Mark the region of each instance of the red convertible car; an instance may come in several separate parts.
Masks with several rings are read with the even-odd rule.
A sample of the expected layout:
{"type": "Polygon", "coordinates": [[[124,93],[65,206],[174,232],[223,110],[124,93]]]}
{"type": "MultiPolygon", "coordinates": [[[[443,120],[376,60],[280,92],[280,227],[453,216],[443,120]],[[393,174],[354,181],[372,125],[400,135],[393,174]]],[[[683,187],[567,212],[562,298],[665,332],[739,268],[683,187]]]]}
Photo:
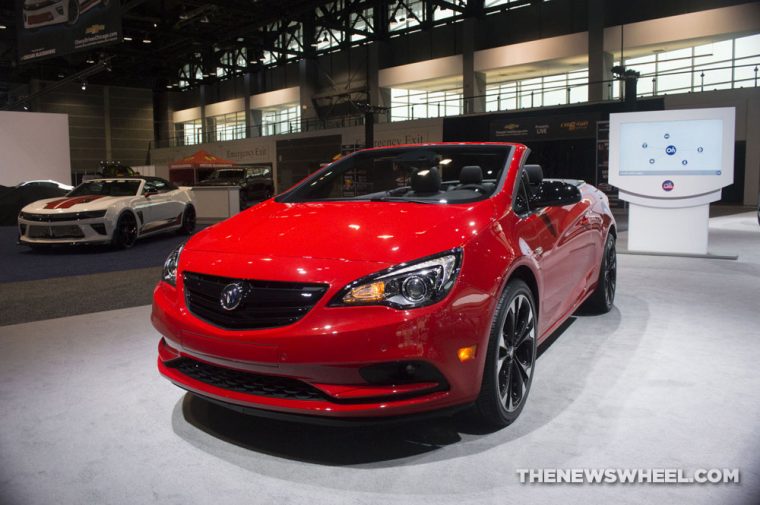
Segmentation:
{"type": "Polygon", "coordinates": [[[361,150],[327,166],[284,193],[197,234],[168,257],[154,296],[152,322],[160,333],[158,368],[166,378],[192,393],[233,408],[269,416],[328,421],[336,423],[401,418],[468,407],[485,424],[495,429],[512,423],[524,408],[533,378],[538,345],[583,304],[591,311],[606,312],[612,308],[616,283],[615,223],[604,194],[584,181],[542,179],[541,167],[524,164],[530,150],[521,144],[493,143],[470,144],[441,143],[361,150]]]}

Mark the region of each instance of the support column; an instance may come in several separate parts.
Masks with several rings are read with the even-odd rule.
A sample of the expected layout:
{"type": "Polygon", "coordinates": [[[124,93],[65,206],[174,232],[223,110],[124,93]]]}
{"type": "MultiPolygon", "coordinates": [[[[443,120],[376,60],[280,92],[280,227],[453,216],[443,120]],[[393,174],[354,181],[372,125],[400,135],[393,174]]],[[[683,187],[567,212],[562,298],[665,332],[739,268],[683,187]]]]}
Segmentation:
{"type": "Polygon", "coordinates": [[[611,69],[613,65],[613,58],[612,54],[604,52],[604,8],[605,0],[589,0],[588,5],[588,53],[589,75],[588,98],[590,102],[612,99],[612,89],[609,85],[613,77],[611,69]]]}
{"type": "Polygon", "coordinates": [[[201,134],[202,138],[200,139],[201,143],[206,143],[208,140],[208,128],[206,116],[207,90],[207,84],[201,84],[199,88],[200,108],[200,116],[202,128],[201,134]]]}
{"type": "Polygon", "coordinates": [[[153,92],[154,124],[154,147],[170,147],[172,138],[176,136],[172,119],[170,100],[170,92],[159,90],[153,92]]]}
{"type": "Polygon", "coordinates": [[[301,111],[301,127],[302,131],[308,130],[308,125],[318,119],[318,112],[315,108],[314,104],[313,97],[317,90],[318,72],[316,61],[311,58],[304,58],[298,62],[299,68],[300,103],[301,111]]]}
{"type": "Polygon", "coordinates": [[[103,86],[103,100],[104,122],[105,151],[106,155],[106,160],[113,161],[112,144],[111,124],[110,109],[110,90],[109,86],[103,86]]]}
{"type": "MultiPolygon", "coordinates": [[[[390,89],[379,87],[379,71],[381,66],[384,62],[384,56],[389,53],[387,41],[378,41],[367,46],[367,69],[366,82],[368,101],[371,106],[380,107],[391,107],[391,100],[390,89]]],[[[380,114],[379,120],[385,114],[380,114]]]]}
{"type": "Polygon", "coordinates": [[[250,106],[251,102],[250,98],[252,93],[251,88],[252,77],[250,72],[244,74],[243,79],[244,97],[245,138],[249,138],[253,136],[252,131],[254,124],[252,121],[252,112],[250,106]]]}
{"type": "Polygon", "coordinates": [[[476,39],[478,31],[478,19],[473,17],[468,17],[463,21],[462,26],[463,33],[462,36],[462,58],[463,66],[462,70],[463,84],[464,114],[485,112],[486,79],[484,74],[475,71],[474,64],[474,55],[476,48],[476,39]]]}

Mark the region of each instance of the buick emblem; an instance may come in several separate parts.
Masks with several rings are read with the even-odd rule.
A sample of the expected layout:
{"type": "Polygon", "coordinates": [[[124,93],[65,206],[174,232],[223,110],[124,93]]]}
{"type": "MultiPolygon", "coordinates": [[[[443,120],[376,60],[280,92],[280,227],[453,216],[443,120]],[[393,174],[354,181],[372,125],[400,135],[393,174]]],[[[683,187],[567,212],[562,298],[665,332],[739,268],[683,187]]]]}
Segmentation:
{"type": "Polygon", "coordinates": [[[244,289],[243,285],[240,283],[232,283],[224,287],[220,296],[220,304],[222,308],[228,311],[232,311],[238,307],[243,299],[244,289]]]}

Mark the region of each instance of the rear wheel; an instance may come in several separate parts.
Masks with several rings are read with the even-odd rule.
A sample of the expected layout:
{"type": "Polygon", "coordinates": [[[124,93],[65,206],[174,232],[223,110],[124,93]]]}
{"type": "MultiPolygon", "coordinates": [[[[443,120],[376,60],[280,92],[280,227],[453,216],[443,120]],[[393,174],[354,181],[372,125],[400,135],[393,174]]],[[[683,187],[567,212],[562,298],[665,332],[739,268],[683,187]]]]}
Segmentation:
{"type": "Polygon", "coordinates": [[[137,239],[137,223],[134,215],[130,212],[126,212],[119,217],[114,233],[113,231],[112,244],[115,248],[124,249],[132,247],[137,239]]]}
{"type": "Polygon", "coordinates": [[[535,364],[537,344],[537,316],[533,295],[530,289],[522,280],[515,279],[510,281],[501,297],[492,325],[480,395],[476,401],[475,410],[477,421],[487,429],[500,429],[514,422],[520,414],[526,402],[532,381],[535,364]]]}
{"type": "Polygon", "coordinates": [[[196,225],[196,214],[193,206],[188,205],[183,213],[182,218],[182,222],[181,226],[178,230],[178,233],[188,235],[192,234],[194,232],[196,225]]]}
{"type": "Polygon", "coordinates": [[[582,311],[590,313],[601,314],[609,312],[613,306],[616,289],[616,271],[617,267],[615,238],[612,233],[608,233],[601,263],[599,276],[596,288],[592,294],[584,303],[581,308],[582,311]]]}

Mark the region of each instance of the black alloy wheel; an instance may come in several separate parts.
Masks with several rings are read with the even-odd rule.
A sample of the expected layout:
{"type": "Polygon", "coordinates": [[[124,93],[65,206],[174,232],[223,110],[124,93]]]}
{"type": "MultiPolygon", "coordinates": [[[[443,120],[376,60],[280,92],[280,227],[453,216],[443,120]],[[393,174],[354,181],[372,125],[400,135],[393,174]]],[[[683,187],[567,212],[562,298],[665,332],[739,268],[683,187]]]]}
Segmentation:
{"type": "Polygon", "coordinates": [[[196,225],[196,213],[192,205],[188,205],[185,209],[182,216],[182,222],[180,228],[178,229],[178,233],[186,235],[190,235],[194,232],[196,225]]]}
{"type": "Polygon", "coordinates": [[[68,5],[68,16],[67,25],[74,25],[78,21],[80,14],[80,9],[79,0],[69,0],[68,5]]]}
{"type": "Polygon", "coordinates": [[[491,429],[497,429],[507,426],[517,419],[525,405],[532,381],[537,349],[537,314],[532,292],[522,280],[515,279],[509,282],[501,298],[493,322],[480,394],[475,404],[475,412],[480,423],[491,429]]]}
{"type": "Polygon", "coordinates": [[[597,285],[593,293],[584,303],[581,310],[588,313],[601,314],[609,312],[613,306],[616,292],[617,276],[616,244],[614,235],[608,233],[603,253],[597,285]]]}
{"type": "Polygon", "coordinates": [[[130,212],[126,212],[119,217],[114,233],[113,231],[112,244],[113,246],[119,249],[124,249],[131,248],[134,244],[137,238],[138,233],[137,226],[137,222],[134,215],[130,212]]]}

